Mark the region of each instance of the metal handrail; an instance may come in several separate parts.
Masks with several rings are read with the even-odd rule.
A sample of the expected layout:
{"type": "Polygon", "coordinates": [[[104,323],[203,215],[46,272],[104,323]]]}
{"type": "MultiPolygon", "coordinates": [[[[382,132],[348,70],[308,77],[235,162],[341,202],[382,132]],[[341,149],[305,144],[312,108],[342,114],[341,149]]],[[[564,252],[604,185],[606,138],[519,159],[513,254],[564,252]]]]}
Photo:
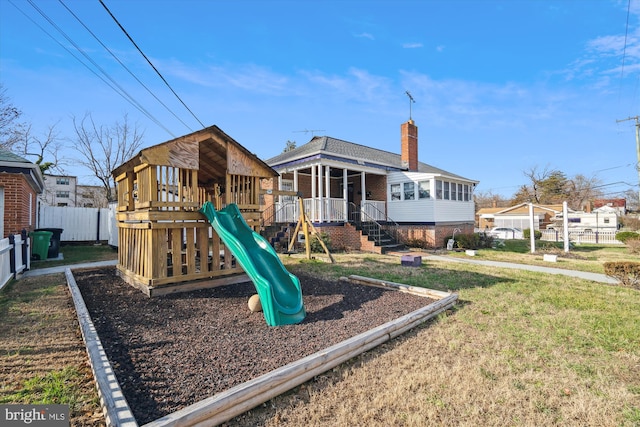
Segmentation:
{"type": "Polygon", "coordinates": [[[275,203],[268,207],[270,208],[264,210],[261,214],[260,221],[261,230],[264,230],[266,227],[265,223],[272,224],[276,223],[275,218],[277,217],[278,213],[282,212],[286,208],[292,205],[296,206],[295,202],[286,202],[281,204],[277,211],[275,208],[275,203]],[[264,214],[270,210],[272,211],[268,217],[264,214]]]}
{"type": "Polygon", "coordinates": [[[355,223],[358,227],[364,228],[363,223],[369,224],[368,236],[369,234],[377,244],[381,244],[383,231],[390,235],[397,242],[401,243],[402,240],[398,231],[399,225],[396,221],[390,218],[382,211],[372,204],[367,204],[369,208],[371,208],[385,218],[385,225],[382,224],[365,211],[361,210],[357,210],[357,205],[351,201],[349,205],[352,209],[349,215],[351,222],[355,223]]]}

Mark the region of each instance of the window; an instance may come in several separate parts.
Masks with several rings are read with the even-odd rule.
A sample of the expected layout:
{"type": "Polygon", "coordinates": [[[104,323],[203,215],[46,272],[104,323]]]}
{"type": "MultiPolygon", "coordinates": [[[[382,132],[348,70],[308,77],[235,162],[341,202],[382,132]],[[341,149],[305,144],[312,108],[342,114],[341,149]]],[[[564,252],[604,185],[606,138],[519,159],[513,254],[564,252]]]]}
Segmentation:
{"type": "Polygon", "coordinates": [[[443,199],[448,200],[450,200],[450,195],[449,191],[450,187],[450,183],[445,181],[444,184],[443,199]]]}
{"type": "Polygon", "coordinates": [[[443,188],[442,190],[443,184],[442,186],[443,182],[440,180],[436,180],[436,198],[438,199],[442,199],[443,197],[443,188]]]}
{"type": "Polygon", "coordinates": [[[461,184],[457,184],[458,190],[458,200],[461,201],[463,200],[463,185],[461,184]]]}
{"type": "Polygon", "coordinates": [[[68,177],[58,177],[60,178],[56,178],[56,184],[59,185],[69,185],[70,183],[70,181],[68,177]]]}
{"type": "Polygon", "coordinates": [[[69,198],[70,192],[68,191],[56,191],[56,197],[63,198],[69,198]]]}
{"type": "Polygon", "coordinates": [[[458,200],[457,191],[457,187],[456,183],[450,183],[451,189],[451,200],[458,200]]]}
{"type": "Polygon", "coordinates": [[[414,200],[415,198],[415,186],[413,182],[407,182],[403,184],[404,190],[404,200],[414,200]]]}
{"type": "Polygon", "coordinates": [[[418,193],[419,199],[429,199],[430,197],[430,181],[421,181],[419,182],[418,183],[418,193]]]}
{"type": "Polygon", "coordinates": [[[397,200],[401,200],[401,193],[400,184],[391,184],[390,187],[390,192],[391,200],[393,201],[397,200]]]}
{"type": "Polygon", "coordinates": [[[604,218],[604,223],[606,224],[610,223],[610,219],[608,218],[604,218]]]}
{"type": "Polygon", "coordinates": [[[463,188],[464,188],[463,193],[464,191],[464,201],[469,201],[470,199],[469,189],[469,185],[465,184],[463,188]]]}

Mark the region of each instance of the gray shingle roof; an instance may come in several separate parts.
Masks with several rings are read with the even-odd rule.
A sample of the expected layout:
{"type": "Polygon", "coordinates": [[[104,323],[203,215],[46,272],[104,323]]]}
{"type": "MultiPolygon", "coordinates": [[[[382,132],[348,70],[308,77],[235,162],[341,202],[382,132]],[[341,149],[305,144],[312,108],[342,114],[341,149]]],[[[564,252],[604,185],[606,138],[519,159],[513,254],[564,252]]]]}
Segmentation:
{"type": "Polygon", "coordinates": [[[9,151],[2,149],[0,149],[0,161],[6,162],[27,163],[33,163],[30,161],[9,151]]]}
{"type": "MultiPolygon", "coordinates": [[[[307,143],[290,151],[282,153],[265,161],[265,162],[276,170],[279,166],[298,160],[317,155],[326,155],[376,164],[396,171],[407,170],[402,165],[401,155],[378,149],[326,136],[316,136],[307,143]]],[[[474,181],[422,162],[418,163],[418,172],[444,175],[449,177],[474,181]]]]}

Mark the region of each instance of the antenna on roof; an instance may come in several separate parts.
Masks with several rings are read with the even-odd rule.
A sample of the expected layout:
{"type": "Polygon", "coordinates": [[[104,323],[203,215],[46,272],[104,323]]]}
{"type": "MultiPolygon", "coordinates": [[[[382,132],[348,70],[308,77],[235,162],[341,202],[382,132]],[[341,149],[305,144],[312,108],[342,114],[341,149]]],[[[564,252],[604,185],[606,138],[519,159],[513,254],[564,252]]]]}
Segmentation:
{"type": "Polygon", "coordinates": [[[325,131],[324,129],[320,130],[312,130],[304,129],[306,130],[294,131],[292,132],[297,133],[305,133],[305,134],[310,132],[312,133],[312,137],[314,136],[314,132],[321,132],[325,131]]]}
{"type": "Polygon", "coordinates": [[[415,103],[415,101],[414,99],[408,90],[404,92],[407,93],[405,94],[409,97],[410,103],[409,101],[410,111],[410,115],[409,120],[412,120],[412,103],[415,103]]]}

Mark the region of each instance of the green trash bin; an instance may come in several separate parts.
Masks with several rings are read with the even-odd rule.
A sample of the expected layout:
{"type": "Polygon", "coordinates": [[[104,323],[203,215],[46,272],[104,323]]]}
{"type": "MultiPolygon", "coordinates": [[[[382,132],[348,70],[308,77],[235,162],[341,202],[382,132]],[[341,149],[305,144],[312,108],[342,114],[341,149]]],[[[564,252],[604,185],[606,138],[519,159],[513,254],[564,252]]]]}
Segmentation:
{"type": "Polygon", "coordinates": [[[46,260],[47,258],[50,242],[53,232],[47,231],[35,231],[30,233],[30,236],[32,240],[32,255],[35,259],[42,260],[46,260]]]}

